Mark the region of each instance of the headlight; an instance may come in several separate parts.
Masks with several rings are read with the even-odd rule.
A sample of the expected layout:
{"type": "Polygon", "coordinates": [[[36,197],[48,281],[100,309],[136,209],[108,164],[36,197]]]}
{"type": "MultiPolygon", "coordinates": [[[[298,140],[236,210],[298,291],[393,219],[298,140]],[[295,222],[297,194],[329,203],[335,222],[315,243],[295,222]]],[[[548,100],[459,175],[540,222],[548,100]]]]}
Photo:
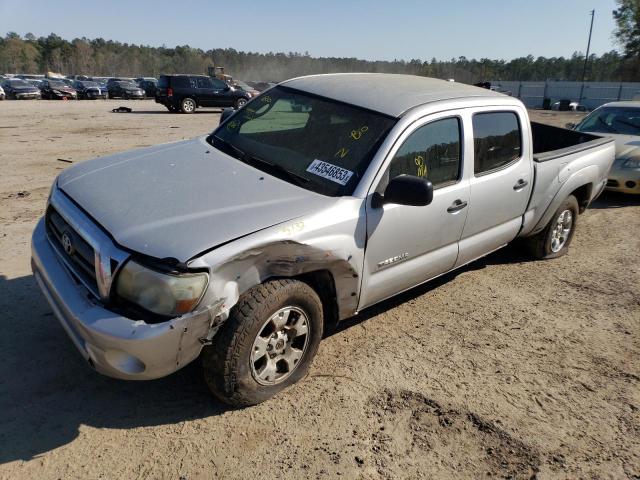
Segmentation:
{"type": "Polygon", "coordinates": [[[626,160],[622,163],[621,168],[628,169],[636,169],[640,168],[640,158],[631,158],[626,160]]]}
{"type": "Polygon", "coordinates": [[[130,301],[151,312],[161,315],[180,315],[192,311],[198,304],[207,286],[208,276],[204,273],[195,273],[171,275],[158,272],[147,268],[131,260],[125,264],[118,276],[116,288],[116,293],[122,298],[130,301]]]}

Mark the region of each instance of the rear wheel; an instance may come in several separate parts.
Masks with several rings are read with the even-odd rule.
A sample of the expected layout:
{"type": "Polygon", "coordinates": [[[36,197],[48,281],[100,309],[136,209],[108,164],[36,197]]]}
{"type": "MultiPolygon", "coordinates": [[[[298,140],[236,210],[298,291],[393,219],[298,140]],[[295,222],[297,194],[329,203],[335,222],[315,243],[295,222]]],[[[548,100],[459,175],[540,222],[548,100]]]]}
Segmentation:
{"type": "Polygon", "coordinates": [[[534,257],[540,259],[550,259],[559,257],[566,254],[575,232],[579,210],[577,199],[572,195],[567,197],[554,214],[544,230],[537,234],[526,239],[527,245],[529,250],[534,257]]]}
{"type": "Polygon", "coordinates": [[[235,406],[246,406],[263,402],[304,377],[317,351],[323,332],[323,314],[321,301],[313,289],[305,283],[295,280],[285,279],[266,282],[253,288],[244,294],[233,308],[229,318],[214,338],[212,345],[205,348],[202,357],[205,379],[215,397],[226,403],[235,406]]]}
{"type": "Polygon", "coordinates": [[[191,98],[186,98],[182,100],[180,109],[182,113],[193,113],[196,109],[196,101],[191,98]]]}

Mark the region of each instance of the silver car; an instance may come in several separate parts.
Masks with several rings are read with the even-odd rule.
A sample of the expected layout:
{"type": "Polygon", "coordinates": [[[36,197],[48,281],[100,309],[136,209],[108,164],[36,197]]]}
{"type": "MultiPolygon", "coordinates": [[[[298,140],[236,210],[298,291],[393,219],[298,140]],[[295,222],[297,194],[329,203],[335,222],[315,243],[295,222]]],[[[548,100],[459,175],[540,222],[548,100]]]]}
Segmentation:
{"type": "Polygon", "coordinates": [[[201,356],[206,380],[215,396],[233,406],[259,403],[304,377],[326,331],[369,306],[475,260],[523,236],[536,258],[555,258],[567,253],[579,216],[604,187],[614,155],[613,140],[529,122],[526,110],[520,100],[484,89],[422,77],[375,74],[343,74],[305,77],[287,81],[255,97],[242,110],[225,112],[221,125],[210,135],[83,162],[62,172],[53,185],[45,215],[32,234],[33,273],[59,321],[88,363],[102,373],[118,378],[143,380],[166,376],[201,356]]]}

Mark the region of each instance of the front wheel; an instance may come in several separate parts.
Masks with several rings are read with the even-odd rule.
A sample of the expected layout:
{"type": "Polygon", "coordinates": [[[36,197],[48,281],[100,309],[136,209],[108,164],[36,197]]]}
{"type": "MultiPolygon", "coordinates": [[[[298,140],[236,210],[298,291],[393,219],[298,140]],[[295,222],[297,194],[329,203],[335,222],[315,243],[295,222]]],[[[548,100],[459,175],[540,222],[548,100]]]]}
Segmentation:
{"type": "Polygon", "coordinates": [[[526,239],[529,250],[534,257],[540,259],[550,259],[559,257],[566,254],[575,232],[579,210],[579,206],[577,200],[574,195],[569,195],[560,206],[554,214],[544,230],[537,234],[526,239]]]}
{"type": "Polygon", "coordinates": [[[245,106],[247,103],[247,99],[243,98],[239,98],[235,100],[234,107],[236,110],[241,108],[245,106]]]}
{"type": "Polygon", "coordinates": [[[233,308],[229,318],[214,338],[212,344],[204,349],[202,357],[205,379],[214,396],[231,406],[247,406],[263,402],[304,377],[317,351],[323,332],[323,316],[322,303],[313,289],[304,282],[288,279],[267,281],[247,291],[233,308]]]}

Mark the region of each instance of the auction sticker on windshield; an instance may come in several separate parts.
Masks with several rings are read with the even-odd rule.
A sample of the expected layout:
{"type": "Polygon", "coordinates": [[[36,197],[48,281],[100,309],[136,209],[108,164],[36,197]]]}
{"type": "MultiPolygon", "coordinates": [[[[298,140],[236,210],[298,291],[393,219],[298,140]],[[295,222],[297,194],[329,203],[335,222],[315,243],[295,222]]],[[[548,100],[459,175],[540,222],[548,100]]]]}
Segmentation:
{"type": "Polygon", "coordinates": [[[306,171],[324,178],[344,186],[346,185],[353,174],[353,172],[335,165],[316,159],[307,167],[306,171]]]}

